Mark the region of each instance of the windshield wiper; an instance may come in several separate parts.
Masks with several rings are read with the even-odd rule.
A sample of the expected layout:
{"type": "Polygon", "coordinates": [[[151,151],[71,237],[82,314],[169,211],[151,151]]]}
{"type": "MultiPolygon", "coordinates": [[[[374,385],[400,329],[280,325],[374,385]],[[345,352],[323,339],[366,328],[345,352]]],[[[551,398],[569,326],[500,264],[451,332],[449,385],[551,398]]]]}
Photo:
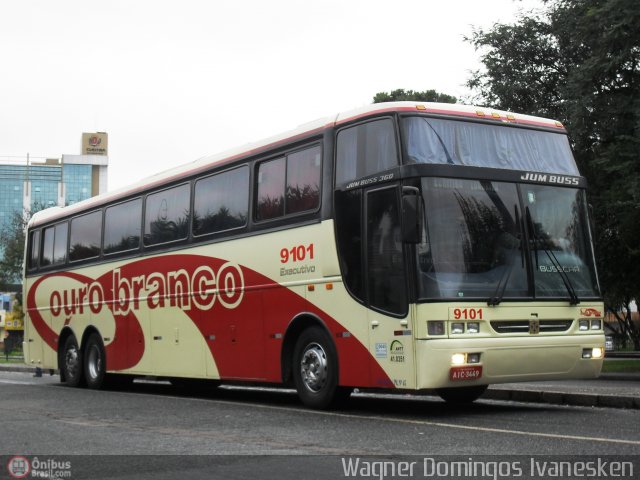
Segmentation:
{"type": "MultiPolygon", "coordinates": [[[[510,255],[510,261],[506,268],[503,272],[496,286],[496,289],[493,295],[487,301],[488,306],[496,306],[500,304],[503,298],[511,274],[516,263],[514,255],[510,255]]],[[[515,216],[515,228],[518,228],[520,224],[520,220],[518,206],[514,204],[515,216]]],[[[522,236],[516,234],[516,238],[520,241],[519,247],[521,254],[522,265],[524,266],[524,254],[522,246],[522,236]]]]}
{"type": "Polygon", "coordinates": [[[534,250],[536,253],[536,268],[538,268],[538,245],[543,250],[560,276],[565,287],[569,295],[571,305],[576,305],[580,303],[580,301],[571,282],[562,265],[558,260],[553,251],[546,246],[543,241],[538,238],[535,232],[535,227],[530,212],[529,207],[526,207],[525,211],[527,224],[530,231],[530,235],[534,245],[534,250]]]}

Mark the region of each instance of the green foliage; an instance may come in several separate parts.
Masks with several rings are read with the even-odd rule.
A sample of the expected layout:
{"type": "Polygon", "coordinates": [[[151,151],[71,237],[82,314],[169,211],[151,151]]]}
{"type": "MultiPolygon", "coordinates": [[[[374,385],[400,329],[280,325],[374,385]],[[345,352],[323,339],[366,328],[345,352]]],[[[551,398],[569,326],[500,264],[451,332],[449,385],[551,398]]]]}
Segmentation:
{"type": "Polygon", "coordinates": [[[12,215],[7,223],[0,230],[0,251],[2,254],[0,257],[0,290],[8,290],[21,282],[24,251],[25,235],[26,226],[30,216],[27,212],[16,212],[12,215]]]}
{"type": "Polygon", "coordinates": [[[640,3],[635,0],[544,0],[545,10],[521,15],[516,23],[511,25],[497,24],[488,30],[476,29],[467,40],[480,51],[484,68],[473,73],[467,84],[476,93],[473,102],[486,103],[499,108],[555,118],[566,124],[571,136],[575,154],[582,173],[588,178],[596,225],[596,246],[600,277],[607,307],[618,314],[621,332],[625,333],[640,349],[640,333],[630,320],[625,307],[634,299],[640,298],[640,108],[640,3]]]}
{"type": "Polygon", "coordinates": [[[411,90],[397,89],[390,92],[380,92],[375,95],[373,99],[373,103],[379,103],[399,101],[411,101],[430,102],[453,103],[457,103],[457,98],[446,94],[437,92],[436,90],[415,91],[411,90]]]}

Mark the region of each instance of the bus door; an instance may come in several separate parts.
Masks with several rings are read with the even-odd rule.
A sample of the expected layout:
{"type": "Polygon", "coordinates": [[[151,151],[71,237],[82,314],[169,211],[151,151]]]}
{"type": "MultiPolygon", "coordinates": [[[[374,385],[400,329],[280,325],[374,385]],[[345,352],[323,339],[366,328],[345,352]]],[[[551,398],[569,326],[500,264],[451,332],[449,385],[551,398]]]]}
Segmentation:
{"type": "Polygon", "coordinates": [[[371,378],[373,385],[381,387],[415,388],[414,355],[412,338],[413,323],[409,312],[407,288],[407,271],[405,259],[405,249],[401,227],[401,199],[398,183],[390,185],[378,186],[365,190],[364,261],[366,293],[368,306],[369,346],[371,354],[387,373],[388,378],[371,378]]]}

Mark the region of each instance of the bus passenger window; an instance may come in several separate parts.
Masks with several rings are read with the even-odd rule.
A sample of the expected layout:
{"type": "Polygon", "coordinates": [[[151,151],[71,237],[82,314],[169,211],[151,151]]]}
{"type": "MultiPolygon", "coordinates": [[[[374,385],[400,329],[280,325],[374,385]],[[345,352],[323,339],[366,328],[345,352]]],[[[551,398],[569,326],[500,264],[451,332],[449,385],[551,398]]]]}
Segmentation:
{"type": "Polygon", "coordinates": [[[144,241],[145,245],[152,245],[171,242],[187,238],[189,228],[190,198],[190,184],[185,184],[149,195],[146,199],[144,241]]]}
{"type": "Polygon", "coordinates": [[[42,248],[41,261],[41,266],[47,266],[53,264],[53,250],[55,231],[55,227],[49,227],[44,230],[44,235],[42,248]]]}
{"type": "Polygon", "coordinates": [[[201,235],[219,232],[242,227],[247,224],[249,195],[249,171],[246,166],[197,180],[195,185],[194,202],[193,235],[201,235]]]}
{"type": "Polygon", "coordinates": [[[284,215],[284,200],[283,196],[285,188],[285,157],[259,164],[258,176],[257,201],[257,220],[264,220],[279,217],[284,215]]]}
{"type": "Polygon", "coordinates": [[[28,265],[29,269],[33,269],[38,267],[39,256],[40,250],[40,229],[31,233],[29,245],[29,261],[28,265]]]}
{"type": "Polygon", "coordinates": [[[96,212],[73,219],[71,223],[70,246],[69,258],[71,262],[95,257],[99,256],[100,252],[102,225],[102,211],[96,211],[96,212]]]}
{"type": "Polygon", "coordinates": [[[59,224],[55,226],[55,236],[53,246],[53,264],[58,264],[65,263],[67,258],[67,244],[68,224],[65,222],[59,224]]]}
{"type": "Polygon", "coordinates": [[[104,253],[109,254],[138,249],[140,245],[142,209],[142,200],[138,198],[133,200],[107,208],[105,214],[104,253]]]}
{"type": "Polygon", "coordinates": [[[320,195],[321,155],[320,147],[318,146],[293,153],[287,157],[287,177],[286,200],[286,212],[287,214],[316,209],[319,205],[320,195]]]}

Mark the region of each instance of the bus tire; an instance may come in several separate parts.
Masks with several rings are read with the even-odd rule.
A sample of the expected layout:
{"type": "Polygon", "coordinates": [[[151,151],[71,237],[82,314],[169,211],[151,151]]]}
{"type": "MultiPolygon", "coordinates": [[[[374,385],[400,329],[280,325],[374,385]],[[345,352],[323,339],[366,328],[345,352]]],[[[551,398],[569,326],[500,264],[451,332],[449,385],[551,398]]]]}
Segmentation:
{"type": "Polygon", "coordinates": [[[94,332],[87,339],[86,345],[84,349],[84,371],[87,387],[93,389],[100,389],[105,385],[106,373],[106,358],[103,344],[100,335],[94,332]]]}
{"type": "Polygon", "coordinates": [[[75,336],[70,334],[66,339],[63,348],[60,367],[66,384],[72,387],[78,387],[82,385],[84,377],[82,354],[75,336]]]}
{"type": "Polygon", "coordinates": [[[478,386],[458,387],[437,389],[437,394],[448,403],[455,404],[462,404],[471,403],[478,399],[487,389],[489,385],[480,385],[478,386]]]}
{"type": "Polygon", "coordinates": [[[320,327],[314,326],[303,331],[296,343],[293,355],[293,378],[299,398],[307,406],[318,409],[325,409],[337,406],[348,399],[351,392],[350,389],[338,387],[338,360],[336,348],[329,334],[320,327]]]}

